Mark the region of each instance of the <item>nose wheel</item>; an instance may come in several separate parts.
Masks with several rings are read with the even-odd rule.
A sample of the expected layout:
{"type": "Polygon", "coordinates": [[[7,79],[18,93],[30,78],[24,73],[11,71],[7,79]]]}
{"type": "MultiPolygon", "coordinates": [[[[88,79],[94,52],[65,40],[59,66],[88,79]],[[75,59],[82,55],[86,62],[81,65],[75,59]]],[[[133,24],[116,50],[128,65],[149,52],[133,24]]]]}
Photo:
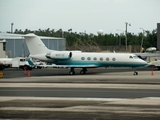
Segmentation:
{"type": "Polygon", "coordinates": [[[138,72],[135,71],[133,75],[138,75],[138,72]]]}
{"type": "Polygon", "coordinates": [[[133,75],[138,75],[138,73],[135,68],[134,69],[133,67],[134,71],[133,75]]]}

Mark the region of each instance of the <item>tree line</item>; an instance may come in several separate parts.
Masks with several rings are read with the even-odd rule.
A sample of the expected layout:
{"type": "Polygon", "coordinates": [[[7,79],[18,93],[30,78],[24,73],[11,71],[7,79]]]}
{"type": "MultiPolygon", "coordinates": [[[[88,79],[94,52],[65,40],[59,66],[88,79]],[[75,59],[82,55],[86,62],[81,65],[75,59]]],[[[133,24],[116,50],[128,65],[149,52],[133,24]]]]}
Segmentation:
{"type": "MultiPolygon", "coordinates": [[[[24,31],[16,29],[14,32],[16,34],[24,34],[33,33],[39,36],[57,37],[62,37],[66,39],[66,45],[67,47],[74,46],[87,46],[85,45],[94,46],[120,46],[125,45],[125,37],[126,37],[124,33],[118,34],[117,33],[115,34],[112,33],[99,35],[83,33],[72,32],[72,29],[70,29],[67,31],[62,31],[62,29],[56,30],[48,28],[49,29],[41,30],[42,29],[34,30],[35,31],[26,29],[24,31]]],[[[142,47],[146,49],[146,48],[151,47],[156,47],[157,45],[157,36],[156,29],[155,29],[151,31],[153,32],[147,31],[145,31],[144,34],[142,32],[137,34],[132,33],[128,32],[127,35],[127,45],[141,45],[142,39],[143,36],[143,45],[142,47]]]]}

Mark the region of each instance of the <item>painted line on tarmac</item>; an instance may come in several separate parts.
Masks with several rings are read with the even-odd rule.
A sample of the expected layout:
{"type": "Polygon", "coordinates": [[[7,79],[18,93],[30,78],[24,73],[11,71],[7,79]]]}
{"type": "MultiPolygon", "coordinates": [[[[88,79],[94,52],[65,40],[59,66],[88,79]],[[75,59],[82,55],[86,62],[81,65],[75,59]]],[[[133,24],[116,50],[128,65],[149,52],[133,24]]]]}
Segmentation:
{"type": "Polygon", "coordinates": [[[66,97],[68,98],[62,97],[11,97],[7,96],[9,97],[4,96],[0,96],[0,102],[8,101],[15,100],[51,100],[51,101],[55,100],[59,101],[60,100],[69,101],[73,100],[71,101],[114,101],[125,100],[127,99],[121,98],[78,98],[66,97]]]}
{"type": "Polygon", "coordinates": [[[31,101],[33,100],[40,101],[67,101],[71,102],[72,101],[78,101],[76,102],[81,101],[81,102],[85,101],[92,102],[96,101],[97,103],[97,101],[102,102],[108,102],[105,104],[113,104],[130,105],[156,105],[160,106],[160,97],[152,97],[136,98],[80,98],[66,97],[68,98],[64,97],[20,97],[4,96],[0,96],[0,102],[4,102],[17,101],[15,100],[20,101],[26,100],[30,101],[29,100],[31,101]]]}
{"type": "Polygon", "coordinates": [[[140,84],[81,84],[77,83],[79,84],[73,83],[0,83],[0,87],[2,88],[6,87],[4,88],[9,87],[32,87],[36,88],[34,87],[39,88],[107,88],[122,89],[160,89],[160,85],[156,85],[140,84]]]}

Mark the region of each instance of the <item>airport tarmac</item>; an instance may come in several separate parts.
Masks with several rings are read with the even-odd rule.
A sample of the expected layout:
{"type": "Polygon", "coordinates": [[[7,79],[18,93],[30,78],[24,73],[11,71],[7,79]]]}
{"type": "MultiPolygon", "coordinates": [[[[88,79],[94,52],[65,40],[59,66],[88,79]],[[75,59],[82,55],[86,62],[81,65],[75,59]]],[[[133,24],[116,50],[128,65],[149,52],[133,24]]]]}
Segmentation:
{"type": "Polygon", "coordinates": [[[143,119],[147,120],[160,118],[160,76],[159,72],[155,69],[147,68],[136,68],[140,75],[134,76],[131,68],[111,68],[107,69],[103,68],[99,68],[95,70],[92,69],[88,70],[88,74],[84,75],[79,74],[80,69],[75,70],[77,74],[72,76],[68,75],[69,69],[58,69],[49,68],[45,69],[37,70],[30,71],[30,77],[21,70],[6,69],[4,72],[4,78],[0,78],[0,118],[5,119],[63,119],[77,119],[90,120],[104,119],[102,120],[110,119],[135,120],[135,119],[139,120],[143,119]]]}

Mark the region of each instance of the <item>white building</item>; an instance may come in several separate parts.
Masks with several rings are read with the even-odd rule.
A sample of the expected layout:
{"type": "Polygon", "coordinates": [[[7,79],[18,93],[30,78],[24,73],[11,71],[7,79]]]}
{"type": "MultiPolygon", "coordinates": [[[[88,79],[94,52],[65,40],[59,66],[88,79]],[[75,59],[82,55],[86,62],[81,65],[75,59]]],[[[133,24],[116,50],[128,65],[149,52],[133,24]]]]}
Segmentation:
{"type": "Polygon", "coordinates": [[[5,47],[6,45],[6,41],[5,40],[1,40],[0,43],[0,58],[2,58],[6,57],[5,47]]]}

